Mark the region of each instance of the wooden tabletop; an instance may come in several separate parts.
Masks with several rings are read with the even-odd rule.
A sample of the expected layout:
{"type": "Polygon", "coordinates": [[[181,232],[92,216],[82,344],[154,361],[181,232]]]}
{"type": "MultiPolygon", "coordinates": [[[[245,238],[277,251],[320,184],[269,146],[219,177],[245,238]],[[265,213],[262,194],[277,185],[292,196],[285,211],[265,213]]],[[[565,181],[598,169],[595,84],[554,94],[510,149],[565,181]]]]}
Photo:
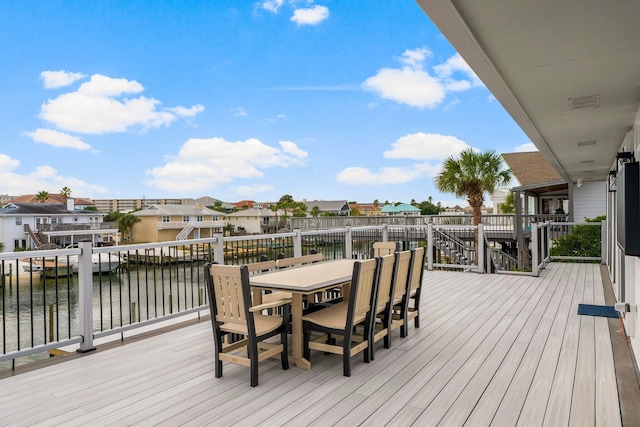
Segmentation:
{"type": "Polygon", "coordinates": [[[267,289],[272,289],[285,290],[302,293],[311,292],[350,280],[352,276],[353,266],[356,260],[350,259],[337,260],[314,263],[298,267],[289,268],[267,273],[256,275],[250,278],[251,286],[267,289]]]}

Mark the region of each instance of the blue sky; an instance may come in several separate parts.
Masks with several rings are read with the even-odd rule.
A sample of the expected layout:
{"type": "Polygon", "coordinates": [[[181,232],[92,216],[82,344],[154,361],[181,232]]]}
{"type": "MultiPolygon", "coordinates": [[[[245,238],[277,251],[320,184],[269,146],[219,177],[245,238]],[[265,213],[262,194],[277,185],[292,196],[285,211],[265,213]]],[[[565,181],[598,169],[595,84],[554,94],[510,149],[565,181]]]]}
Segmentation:
{"type": "Polygon", "coordinates": [[[166,198],[210,196],[226,201],[242,200],[275,201],[285,194],[301,199],[410,202],[432,199],[450,205],[463,202],[451,195],[438,193],[432,182],[444,159],[469,147],[507,152],[522,151],[530,142],[413,0],[375,1],[354,0],[186,1],[55,1],[4,0],[0,5],[0,194],[32,194],[42,190],[57,194],[66,185],[75,197],[106,198],[166,198]]]}

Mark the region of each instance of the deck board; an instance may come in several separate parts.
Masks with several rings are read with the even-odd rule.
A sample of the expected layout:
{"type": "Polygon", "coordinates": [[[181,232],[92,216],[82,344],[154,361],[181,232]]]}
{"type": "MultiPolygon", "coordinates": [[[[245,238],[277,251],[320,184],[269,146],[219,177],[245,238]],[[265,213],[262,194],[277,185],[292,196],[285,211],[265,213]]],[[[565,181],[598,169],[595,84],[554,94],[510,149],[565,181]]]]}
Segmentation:
{"type": "Polygon", "coordinates": [[[293,367],[283,372],[277,359],[260,364],[260,386],[249,388],[249,369],[225,363],[223,378],[214,378],[213,345],[210,322],[205,319],[194,325],[106,349],[54,365],[0,379],[0,426],[41,425],[208,425],[364,425],[441,425],[445,426],[520,425],[604,425],[621,426],[619,402],[607,319],[576,315],[579,303],[604,304],[599,265],[552,263],[537,277],[434,271],[425,273],[421,307],[421,329],[410,326],[408,338],[399,338],[399,329],[393,332],[392,349],[384,349],[381,342],[376,344],[376,359],[367,365],[360,355],[353,358],[352,377],[343,377],[340,356],[311,353],[312,370],[306,371],[293,367]]]}

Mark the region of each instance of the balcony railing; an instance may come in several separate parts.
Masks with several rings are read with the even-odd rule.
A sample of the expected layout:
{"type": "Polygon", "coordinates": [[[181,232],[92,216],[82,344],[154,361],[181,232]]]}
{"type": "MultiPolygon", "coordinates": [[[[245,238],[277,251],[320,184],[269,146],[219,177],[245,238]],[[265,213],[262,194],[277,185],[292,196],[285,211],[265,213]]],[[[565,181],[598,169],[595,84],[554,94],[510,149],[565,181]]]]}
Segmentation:
{"type": "MultiPolygon", "coordinates": [[[[172,229],[182,229],[186,227],[190,224],[189,222],[177,221],[170,222],[157,222],[157,230],[172,229]]],[[[194,228],[223,228],[227,225],[226,221],[193,221],[194,228]]]]}
{"type": "MultiPolygon", "coordinates": [[[[393,241],[400,251],[421,246],[427,247],[427,269],[458,269],[484,273],[490,252],[485,234],[487,226],[453,225],[394,225],[338,228],[329,230],[298,230],[288,233],[224,237],[220,233],[215,238],[107,247],[91,247],[91,242],[81,242],[79,248],[71,249],[0,253],[0,304],[2,328],[0,340],[0,369],[48,356],[47,351],[68,347],[87,352],[95,346],[93,341],[123,334],[127,331],[186,315],[197,315],[207,308],[202,265],[214,261],[227,264],[245,264],[261,260],[304,255],[313,251],[322,253],[327,260],[346,258],[370,258],[373,241],[393,241]],[[483,242],[481,250],[476,249],[476,242],[483,242]]],[[[597,233],[587,233],[591,239],[598,238],[603,241],[605,226],[598,223],[532,223],[528,274],[535,275],[551,260],[597,261],[602,258],[577,253],[561,254],[563,239],[578,230],[584,238],[584,225],[597,233]]],[[[513,257],[505,256],[501,264],[513,269],[513,257]]]]}

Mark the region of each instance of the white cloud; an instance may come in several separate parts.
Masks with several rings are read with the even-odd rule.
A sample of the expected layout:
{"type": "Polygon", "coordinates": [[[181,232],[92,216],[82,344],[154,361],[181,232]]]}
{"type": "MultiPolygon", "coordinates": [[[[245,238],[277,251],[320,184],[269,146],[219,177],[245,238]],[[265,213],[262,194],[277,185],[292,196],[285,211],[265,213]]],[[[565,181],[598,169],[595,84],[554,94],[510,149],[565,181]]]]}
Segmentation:
{"type": "Polygon", "coordinates": [[[241,186],[235,187],[231,190],[240,196],[245,197],[249,197],[260,194],[263,194],[274,190],[274,186],[263,184],[265,185],[245,186],[241,186]]]}
{"type": "Polygon", "coordinates": [[[291,20],[298,25],[317,25],[319,24],[328,18],[330,13],[328,8],[324,6],[317,5],[312,7],[308,8],[295,9],[291,20]]]}
{"type": "Polygon", "coordinates": [[[453,136],[435,134],[415,133],[401,137],[391,144],[391,149],[384,152],[383,157],[387,159],[407,159],[419,162],[408,166],[394,167],[382,167],[377,171],[372,171],[365,167],[356,166],[346,168],[337,175],[336,179],[339,183],[354,185],[372,185],[376,186],[400,184],[404,184],[418,179],[431,178],[437,175],[441,168],[441,163],[445,158],[457,154],[466,149],[470,148],[466,143],[453,136]]]}
{"type": "Polygon", "coordinates": [[[473,87],[482,86],[481,82],[462,58],[456,54],[443,63],[433,67],[433,74],[425,69],[425,62],[432,57],[432,53],[426,48],[419,48],[405,51],[399,61],[403,66],[399,68],[383,68],[375,75],[366,79],[361,86],[366,90],[376,92],[380,97],[411,106],[421,108],[432,108],[442,103],[448,92],[454,92],[468,90],[473,87]]]}
{"type": "Polygon", "coordinates": [[[536,146],[533,143],[529,142],[531,143],[526,143],[515,147],[515,152],[526,152],[539,151],[536,146]]]}
{"type": "Polygon", "coordinates": [[[69,134],[49,129],[45,129],[39,128],[32,132],[26,132],[25,134],[31,138],[35,143],[41,143],[57,147],[74,148],[80,150],[86,150],[91,148],[91,146],[80,139],[69,134]]]}
{"type": "Polygon", "coordinates": [[[418,132],[419,133],[409,134],[399,138],[391,144],[392,149],[384,152],[383,157],[390,159],[434,160],[442,160],[450,156],[458,154],[466,149],[470,148],[465,142],[453,136],[418,132]]]}
{"type": "Polygon", "coordinates": [[[284,0],[267,0],[262,2],[260,6],[264,9],[273,13],[277,13],[280,7],[284,4],[284,0]]]}
{"type": "Polygon", "coordinates": [[[4,154],[0,154],[0,182],[2,182],[2,192],[10,194],[34,194],[40,191],[47,191],[51,193],[57,193],[62,186],[67,186],[72,189],[75,194],[91,197],[95,195],[108,193],[108,190],[102,186],[91,184],[76,178],[62,175],[55,169],[49,166],[40,166],[31,172],[24,174],[14,172],[20,167],[20,162],[4,154]]]}
{"type": "Polygon", "coordinates": [[[232,142],[221,138],[211,138],[209,139],[189,139],[182,147],[177,155],[168,157],[165,165],[151,169],[146,172],[152,178],[146,183],[167,191],[184,192],[196,192],[214,189],[221,184],[231,182],[237,179],[259,178],[264,176],[263,170],[275,167],[284,168],[304,165],[308,153],[298,148],[292,141],[280,141],[281,149],[269,146],[254,138],[243,141],[232,142]]]}
{"type": "Polygon", "coordinates": [[[76,73],[64,71],[45,71],[41,72],[40,77],[43,80],[45,89],[52,89],[67,86],[87,76],[81,73],[76,73]]]}
{"type": "Polygon", "coordinates": [[[181,117],[190,117],[204,110],[204,106],[196,105],[189,108],[180,106],[159,110],[160,101],[142,96],[135,98],[123,97],[128,94],[137,94],[145,90],[139,82],[122,79],[117,79],[95,74],[90,81],[82,84],[77,91],[63,94],[53,99],[48,100],[41,108],[40,117],[65,131],[89,134],[99,134],[119,132],[124,132],[131,128],[147,129],[169,124],[181,117]]]}
{"type": "Polygon", "coordinates": [[[337,175],[336,179],[339,183],[353,185],[372,185],[376,186],[404,184],[411,181],[428,176],[435,176],[436,172],[430,164],[423,163],[414,165],[407,167],[381,167],[377,172],[373,172],[366,168],[360,167],[350,167],[346,168],[337,175]]]}
{"type": "Polygon", "coordinates": [[[232,112],[234,116],[239,117],[247,116],[247,114],[243,107],[237,107],[236,108],[232,108],[231,111],[232,112]]]}
{"type": "Polygon", "coordinates": [[[448,59],[445,63],[434,66],[433,68],[437,76],[444,81],[446,85],[451,91],[460,90],[465,90],[470,88],[483,86],[481,81],[460,55],[457,53],[448,59]],[[452,77],[458,73],[462,74],[463,80],[454,80],[452,77]]]}

